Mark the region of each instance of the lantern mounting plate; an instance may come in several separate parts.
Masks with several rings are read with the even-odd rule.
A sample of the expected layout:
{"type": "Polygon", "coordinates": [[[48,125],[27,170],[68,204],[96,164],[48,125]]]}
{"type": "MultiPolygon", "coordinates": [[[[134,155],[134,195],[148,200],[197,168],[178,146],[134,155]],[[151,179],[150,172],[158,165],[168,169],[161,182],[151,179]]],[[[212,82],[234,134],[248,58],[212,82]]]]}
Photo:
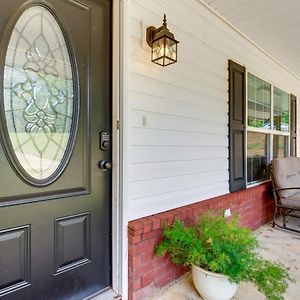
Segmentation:
{"type": "Polygon", "coordinates": [[[152,26],[150,26],[146,28],[146,40],[149,46],[152,47],[154,38],[156,31],[156,27],[152,26]]]}

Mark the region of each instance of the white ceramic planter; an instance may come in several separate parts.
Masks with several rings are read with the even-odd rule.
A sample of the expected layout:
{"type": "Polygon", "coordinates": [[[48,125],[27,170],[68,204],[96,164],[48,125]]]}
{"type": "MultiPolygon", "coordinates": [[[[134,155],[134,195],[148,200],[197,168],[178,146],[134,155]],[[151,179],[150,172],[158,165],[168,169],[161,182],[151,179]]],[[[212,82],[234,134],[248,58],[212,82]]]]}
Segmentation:
{"type": "Polygon", "coordinates": [[[192,275],[194,284],[197,290],[204,300],[229,300],[233,297],[236,292],[237,288],[237,284],[232,283],[229,281],[227,276],[220,274],[210,272],[196,266],[192,266],[192,275]]]}

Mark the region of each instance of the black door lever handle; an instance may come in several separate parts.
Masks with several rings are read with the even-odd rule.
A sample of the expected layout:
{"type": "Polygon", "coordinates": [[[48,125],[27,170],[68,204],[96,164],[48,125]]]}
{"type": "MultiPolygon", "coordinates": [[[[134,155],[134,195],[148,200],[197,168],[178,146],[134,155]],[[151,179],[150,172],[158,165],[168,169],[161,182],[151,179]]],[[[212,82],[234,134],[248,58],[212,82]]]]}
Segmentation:
{"type": "Polygon", "coordinates": [[[101,160],[103,161],[100,161],[98,165],[99,165],[99,168],[103,171],[111,170],[112,168],[112,163],[110,161],[106,160],[101,160]]]}

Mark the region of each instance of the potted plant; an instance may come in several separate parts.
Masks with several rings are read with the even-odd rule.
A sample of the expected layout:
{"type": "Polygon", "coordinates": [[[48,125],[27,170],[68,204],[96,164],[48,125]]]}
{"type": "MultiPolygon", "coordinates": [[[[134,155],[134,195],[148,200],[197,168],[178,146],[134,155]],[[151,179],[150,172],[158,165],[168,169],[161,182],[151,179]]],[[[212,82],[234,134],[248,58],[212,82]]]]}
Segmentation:
{"type": "Polygon", "coordinates": [[[194,284],[200,295],[207,300],[228,300],[232,298],[237,288],[237,284],[241,282],[252,282],[265,295],[268,300],[284,300],[283,296],[288,286],[288,282],[292,280],[286,269],[279,263],[263,259],[257,252],[260,246],[257,238],[249,229],[239,226],[239,220],[237,216],[228,219],[214,212],[208,212],[202,216],[196,225],[185,226],[182,221],[177,221],[172,225],[165,226],[163,233],[163,240],[156,246],[156,254],[160,256],[164,255],[168,253],[172,262],[178,265],[183,265],[186,267],[192,267],[192,273],[194,284]]]}

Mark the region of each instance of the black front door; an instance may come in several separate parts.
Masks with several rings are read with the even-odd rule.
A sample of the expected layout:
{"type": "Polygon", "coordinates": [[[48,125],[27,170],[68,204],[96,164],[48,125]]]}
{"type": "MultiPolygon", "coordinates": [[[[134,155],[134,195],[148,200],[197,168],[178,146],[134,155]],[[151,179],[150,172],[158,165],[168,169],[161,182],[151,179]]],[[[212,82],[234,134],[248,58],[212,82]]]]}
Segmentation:
{"type": "Polygon", "coordinates": [[[0,157],[0,299],[81,299],[107,289],[111,282],[111,173],[110,169],[111,151],[110,135],[111,113],[110,84],[111,72],[110,56],[111,2],[106,0],[0,0],[0,132],[1,136],[0,157]]]}

